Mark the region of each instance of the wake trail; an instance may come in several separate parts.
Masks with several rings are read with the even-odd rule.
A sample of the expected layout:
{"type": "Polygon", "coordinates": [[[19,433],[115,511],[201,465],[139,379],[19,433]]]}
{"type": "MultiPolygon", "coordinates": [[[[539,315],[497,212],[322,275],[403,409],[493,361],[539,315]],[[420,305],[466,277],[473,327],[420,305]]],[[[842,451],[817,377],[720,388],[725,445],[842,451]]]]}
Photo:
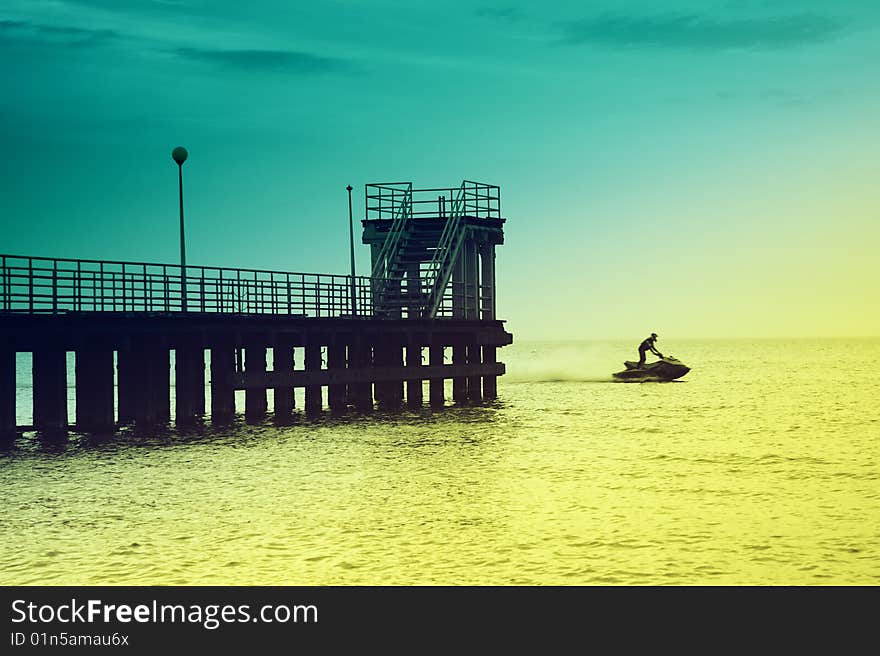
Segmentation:
{"type": "Polygon", "coordinates": [[[506,382],[513,383],[606,383],[617,382],[610,376],[536,376],[532,377],[522,376],[508,378],[506,382]]]}

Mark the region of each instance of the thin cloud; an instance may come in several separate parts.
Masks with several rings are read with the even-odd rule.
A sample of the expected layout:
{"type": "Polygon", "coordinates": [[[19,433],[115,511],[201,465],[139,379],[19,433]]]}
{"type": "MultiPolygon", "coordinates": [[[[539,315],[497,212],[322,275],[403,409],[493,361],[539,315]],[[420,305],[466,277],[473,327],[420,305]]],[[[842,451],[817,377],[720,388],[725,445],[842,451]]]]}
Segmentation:
{"type": "Polygon", "coordinates": [[[226,68],[249,71],[277,72],[302,75],[333,74],[350,70],[350,64],[345,60],[314,55],[302,52],[277,50],[242,49],[236,50],[178,48],[173,52],[185,59],[203,62],[226,68]]]}
{"type": "Polygon", "coordinates": [[[53,45],[80,48],[104,45],[119,38],[118,33],[112,30],[102,30],[65,26],[51,26],[38,24],[26,21],[2,20],[0,24],[0,40],[11,42],[39,42],[53,45]]]}
{"type": "MultiPolygon", "coordinates": [[[[340,73],[352,70],[353,66],[348,60],[314,55],[306,52],[260,49],[220,49],[171,46],[170,52],[182,59],[210,64],[221,68],[257,72],[274,72],[298,75],[316,75],[340,73]]],[[[139,50],[141,54],[169,52],[169,44],[154,41],[105,29],[100,30],[70,26],[53,26],[15,20],[0,20],[0,43],[19,44],[34,46],[84,50],[90,48],[113,46],[139,50]]]]}
{"type": "Polygon", "coordinates": [[[525,14],[518,8],[514,7],[483,7],[475,11],[475,15],[479,17],[496,20],[509,23],[514,23],[522,21],[526,18],[525,14]]]}
{"type": "Polygon", "coordinates": [[[607,14],[598,17],[569,22],[561,25],[564,34],[562,42],[571,45],[594,45],[639,48],[670,48],[704,50],[728,50],[735,49],[774,50],[794,48],[827,41],[839,36],[845,25],[837,18],[813,14],[761,19],[716,20],[692,14],[668,14],[643,17],[634,17],[617,14],[607,14]]]}

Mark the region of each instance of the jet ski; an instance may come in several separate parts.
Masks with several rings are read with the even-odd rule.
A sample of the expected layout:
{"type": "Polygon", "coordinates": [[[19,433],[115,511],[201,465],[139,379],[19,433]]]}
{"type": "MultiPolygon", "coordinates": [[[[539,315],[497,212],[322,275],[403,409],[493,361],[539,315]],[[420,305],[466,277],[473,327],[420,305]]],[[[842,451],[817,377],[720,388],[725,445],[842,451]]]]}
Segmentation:
{"type": "Polygon", "coordinates": [[[645,363],[640,369],[636,361],[625,361],[626,370],[612,374],[616,380],[628,382],[669,381],[680,378],[689,372],[690,368],[672,356],[666,356],[655,362],[645,363]]]}

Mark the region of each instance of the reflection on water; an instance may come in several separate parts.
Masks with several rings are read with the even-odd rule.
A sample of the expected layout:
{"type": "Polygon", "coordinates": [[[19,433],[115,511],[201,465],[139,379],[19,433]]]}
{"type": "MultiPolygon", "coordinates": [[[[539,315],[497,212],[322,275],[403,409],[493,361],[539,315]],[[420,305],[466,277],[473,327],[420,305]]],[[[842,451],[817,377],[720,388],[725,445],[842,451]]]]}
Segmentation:
{"type": "Polygon", "coordinates": [[[771,583],[776,584],[876,583],[880,580],[880,471],[878,461],[880,340],[838,340],[826,342],[681,342],[672,351],[694,369],[680,384],[601,384],[630,355],[632,345],[607,343],[519,344],[501,351],[511,373],[500,382],[501,401],[483,406],[326,417],[314,422],[299,415],[291,426],[237,423],[224,427],[201,426],[187,432],[126,430],[114,436],[72,436],[68,441],[25,435],[0,453],[0,479],[6,499],[0,521],[0,584],[509,584],[771,583]]]}

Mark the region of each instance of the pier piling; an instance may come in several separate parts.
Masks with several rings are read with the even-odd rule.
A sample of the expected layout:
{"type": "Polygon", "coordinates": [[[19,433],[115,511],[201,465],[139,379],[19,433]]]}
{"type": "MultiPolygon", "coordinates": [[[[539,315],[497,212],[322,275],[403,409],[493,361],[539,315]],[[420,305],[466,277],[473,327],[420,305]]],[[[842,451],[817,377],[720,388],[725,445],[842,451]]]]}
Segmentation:
{"type": "MultiPolygon", "coordinates": [[[[429,384],[429,397],[431,405],[437,407],[444,405],[444,379],[440,378],[431,378],[429,384]]],[[[441,345],[431,345],[429,349],[429,364],[432,366],[440,366],[444,364],[444,347],[441,345]]]]}
{"type": "Polygon", "coordinates": [[[205,378],[204,351],[200,343],[193,340],[188,340],[178,346],[175,352],[175,413],[177,423],[183,424],[191,422],[201,417],[205,412],[205,378]]]}
{"type": "MultiPolygon", "coordinates": [[[[294,368],[294,348],[287,336],[281,336],[276,341],[273,347],[273,371],[280,372],[291,372],[294,368]]],[[[276,420],[285,421],[290,418],[295,403],[293,386],[281,386],[273,387],[274,403],[274,415],[276,420]]]]}
{"type": "Polygon", "coordinates": [[[95,431],[108,431],[114,429],[115,423],[114,400],[114,373],[113,350],[96,345],[92,345],[75,351],[75,372],[76,422],[78,430],[95,431]]]}
{"type": "Polygon", "coordinates": [[[134,421],[135,409],[135,383],[136,367],[135,362],[136,358],[129,344],[125,344],[116,350],[116,385],[117,407],[117,422],[124,424],[134,421]]]}
{"type": "MultiPolygon", "coordinates": [[[[400,380],[390,382],[388,392],[390,405],[397,407],[403,403],[405,385],[402,376],[400,380]]],[[[403,345],[398,342],[389,345],[388,356],[388,365],[398,369],[402,369],[404,365],[404,359],[403,355],[404,351],[403,345]]]]}
{"type": "MultiPolygon", "coordinates": [[[[330,370],[344,370],[346,367],[346,347],[344,343],[335,343],[328,346],[327,357],[327,368],[330,370]]],[[[344,409],[346,401],[346,384],[330,384],[328,387],[328,404],[331,410],[338,411],[344,409]]]]}
{"type": "MultiPolygon", "coordinates": [[[[423,380],[419,378],[408,379],[406,383],[406,397],[408,406],[413,407],[420,407],[423,403],[423,380]]],[[[406,367],[416,369],[422,366],[421,358],[422,356],[422,350],[421,346],[415,345],[408,345],[406,348],[406,367]]]]}
{"type": "Polygon", "coordinates": [[[235,389],[232,383],[231,378],[235,370],[236,349],[230,340],[212,346],[210,350],[210,378],[211,400],[211,416],[212,422],[224,422],[230,420],[235,415],[235,389]]]}
{"type": "Polygon", "coordinates": [[[134,418],[136,424],[149,426],[168,422],[170,418],[170,350],[162,340],[154,337],[144,337],[132,341],[132,354],[133,362],[132,383],[134,418]]]}
{"type": "MultiPolygon", "coordinates": [[[[485,375],[483,378],[483,398],[486,400],[493,400],[497,398],[497,375],[485,375]]],[[[494,365],[496,362],[496,347],[485,345],[483,347],[483,364],[489,364],[494,365]]]]}
{"type": "MultiPolygon", "coordinates": [[[[401,344],[386,337],[374,345],[374,366],[384,368],[392,367],[403,368],[403,350],[401,344]]],[[[403,381],[384,380],[375,382],[375,395],[377,404],[387,409],[392,409],[402,405],[404,385],[403,381]]]]}
{"type": "MultiPolygon", "coordinates": [[[[323,407],[322,389],[320,385],[307,385],[305,388],[305,409],[307,414],[311,414],[320,413],[323,407]]],[[[305,348],[305,369],[308,371],[316,371],[321,370],[322,366],[321,353],[321,346],[314,338],[310,338],[305,348]]]]}
{"type": "MultiPolygon", "coordinates": [[[[388,365],[389,357],[387,344],[379,342],[372,345],[372,363],[373,367],[384,367],[388,365]]],[[[389,402],[389,384],[384,381],[378,381],[373,384],[374,390],[374,396],[376,405],[384,408],[389,402]]]]}
{"type": "MultiPolygon", "coordinates": [[[[457,403],[463,403],[467,401],[467,378],[463,376],[455,376],[453,379],[453,400],[457,403]]],[[[463,343],[455,343],[452,348],[452,361],[453,365],[465,365],[467,362],[467,346],[463,343]]]]}
{"type": "Polygon", "coordinates": [[[0,347],[0,437],[15,435],[17,429],[16,418],[16,354],[13,348],[0,347]]]}
{"type": "MultiPolygon", "coordinates": [[[[368,382],[351,383],[348,387],[351,402],[358,411],[365,412],[370,412],[373,408],[373,403],[372,384],[368,382]]],[[[362,369],[370,366],[372,360],[371,349],[359,335],[350,346],[349,349],[348,368],[353,369],[362,369]]]]}
{"type": "MultiPolygon", "coordinates": [[[[467,376],[467,397],[470,402],[479,402],[482,400],[481,379],[482,378],[479,374],[467,376]]],[[[468,344],[467,349],[468,365],[481,365],[481,346],[474,344],[468,344]]]]}
{"type": "MultiPolygon", "coordinates": [[[[263,387],[248,387],[245,393],[245,415],[247,419],[258,420],[266,416],[267,408],[267,389],[263,387]]],[[[267,366],[265,346],[247,345],[245,352],[245,370],[248,375],[265,375],[267,366]]]]}
{"type": "Polygon", "coordinates": [[[57,348],[44,348],[33,351],[33,420],[36,430],[49,432],[66,431],[68,426],[66,352],[57,348]]]}

